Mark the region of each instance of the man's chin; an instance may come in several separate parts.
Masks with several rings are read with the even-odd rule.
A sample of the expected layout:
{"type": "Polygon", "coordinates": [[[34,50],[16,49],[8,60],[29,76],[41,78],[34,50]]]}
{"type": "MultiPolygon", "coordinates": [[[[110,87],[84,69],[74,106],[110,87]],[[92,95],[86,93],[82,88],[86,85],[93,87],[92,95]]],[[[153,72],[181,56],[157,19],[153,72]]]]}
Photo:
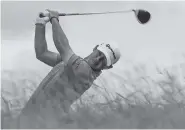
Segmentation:
{"type": "Polygon", "coordinates": [[[113,66],[109,66],[109,67],[106,66],[102,69],[107,70],[113,68],[113,66]]]}
{"type": "Polygon", "coordinates": [[[98,67],[91,67],[94,71],[98,72],[104,69],[101,69],[103,68],[98,67]]]}

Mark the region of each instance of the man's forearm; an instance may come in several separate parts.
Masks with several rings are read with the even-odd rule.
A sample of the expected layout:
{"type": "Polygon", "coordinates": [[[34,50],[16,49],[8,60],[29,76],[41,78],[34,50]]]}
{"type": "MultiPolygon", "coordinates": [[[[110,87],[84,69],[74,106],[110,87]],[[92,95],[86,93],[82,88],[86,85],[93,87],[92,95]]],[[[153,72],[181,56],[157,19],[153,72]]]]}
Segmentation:
{"type": "Polygon", "coordinates": [[[36,25],[35,30],[35,45],[34,43],[35,47],[35,50],[37,58],[43,54],[47,49],[47,45],[45,35],[45,25],[36,25]]]}
{"type": "Polygon", "coordinates": [[[53,18],[52,21],[52,26],[53,36],[53,40],[57,49],[61,55],[65,54],[67,50],[68,51],[72,49],[70,48],[68,40],[59,23],[57,19],[53,18]]]}

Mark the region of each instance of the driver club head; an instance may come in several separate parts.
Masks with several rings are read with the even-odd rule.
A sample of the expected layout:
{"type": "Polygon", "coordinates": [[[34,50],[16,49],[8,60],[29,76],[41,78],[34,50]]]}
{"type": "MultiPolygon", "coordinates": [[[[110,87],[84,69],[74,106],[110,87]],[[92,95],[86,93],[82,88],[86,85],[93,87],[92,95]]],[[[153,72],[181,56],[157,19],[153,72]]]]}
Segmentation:
{"type": "Polygon", "coordinates": [[[148,11],[140,9],[135,9],[137,10],[133,10],[137,19],[139,23],[144,24],[145,24],[150,20],[151,16],[151,15],[148,11]]]}

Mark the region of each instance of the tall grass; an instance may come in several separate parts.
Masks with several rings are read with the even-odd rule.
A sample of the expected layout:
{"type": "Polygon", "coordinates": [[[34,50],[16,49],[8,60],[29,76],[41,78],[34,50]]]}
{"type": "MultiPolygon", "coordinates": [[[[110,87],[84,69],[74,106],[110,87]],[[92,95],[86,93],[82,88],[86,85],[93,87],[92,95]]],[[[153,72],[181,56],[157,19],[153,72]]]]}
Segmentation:
{"type": "MultiPolygon", "coordinates": [[[[137,66],[133,68],[133,74],[124,73],[119,75],[115,73],[111,72],[110,73],[119,83],[120,90],[111,93],[105,86],[101,85],[93,85],[91,89],[95,93],[87,93],[75,103],[73,104],[68,117],[64,117],[60,123],[55,123],[53,126],[46,121],[41,128],[102,128],[106,129],[110,128],[114,129],[119,128],[121,129],[126,128],[142,128],[140,129],[149,128],[174,128],[176,129],[181,128],[185,128],[185,68],[185,64],[181,64],[181,66],[177,67],[179,71],[178,72],[171,69],[162,69],[156,68],[159,79],[153,78],[145,73],[146,70],[141,67],[137,66]],[[127,74],[124,76],[122,75],[127,74]],[[101,96],[98,98],[96,97],[101,96]]],[[[42,79],[36,72],[30,72],[2,71],[1,98],[1,124],[2,128],[16,128],[16,118],[20,111],[24,106],[33,92],[37,87],[39,83],[42,79]]]]}

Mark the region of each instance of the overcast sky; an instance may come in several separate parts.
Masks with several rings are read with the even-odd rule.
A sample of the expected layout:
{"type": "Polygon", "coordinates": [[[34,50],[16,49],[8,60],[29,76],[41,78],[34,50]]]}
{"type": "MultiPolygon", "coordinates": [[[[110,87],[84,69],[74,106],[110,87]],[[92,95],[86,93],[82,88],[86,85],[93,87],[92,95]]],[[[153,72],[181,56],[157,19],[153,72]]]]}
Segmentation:
{"type": "MultiPolygon", "coordinates": [[[[118,68],[123,66],[123,61],[130,60],[136,62],[142,62],[144,63],[155,62],[161,65],[171,65],[181,60],[180,56],[185,50],[185,40],[184,36],[185,26],[185,2],[126,2],[122,1],[116,2],[67,2],[24,2],[18,1],[20,2],[2,2],[1,8],[2,36],[2,65],[3,69],[25,68],[42,70],[44,68],[50,68],[36,60],[34,52],[34,24],[37,13],[48,8],[56,10],[60,12],[93,12],[108,11],[125,10],[135,8],[140,8],[148,10],[151,13],[152,17],[151,21],[145,25],[140,25],[136,20],[133,13],[108,15],[88,16],[60,17],[60,22],[70,42],[70,44],[76,53],[83,57],[91,53],[92,49],[95,45],[105,41],[114,41],[118,42],[122,53],[122,57],[120,61],[116,66],[118,68]]],[[[47,24],[47,40],[50,50],[56,51],[52,40],[51,27],[50,23],[47,24]]]]}

